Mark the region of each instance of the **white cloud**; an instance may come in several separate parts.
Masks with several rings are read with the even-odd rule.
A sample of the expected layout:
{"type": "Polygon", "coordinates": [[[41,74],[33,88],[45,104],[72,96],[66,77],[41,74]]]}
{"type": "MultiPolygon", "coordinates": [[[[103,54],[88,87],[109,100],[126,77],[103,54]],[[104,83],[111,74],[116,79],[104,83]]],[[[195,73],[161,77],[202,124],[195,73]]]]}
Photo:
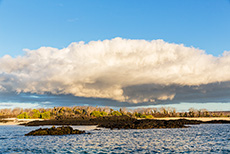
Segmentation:
{"type": "Polygon", "coordinates": [[[18,108],[16,107],[25,108],[35,108],[44,107],[42,106],[41,106],[37,103],[25,103],[11,102],[1,102],[0,105],[0,109],[9,108],[18,108]]]}
{"type": "MultiPolygon", "coordinates": [[[[74,43],[70,44],[67,48],[59,49],[48,47],[42,47],[36,50],[26,50],[26,55],[13,58],[8,55],[0,58],[0,91],[19,92],[28,92],[41,94],[48,92],[55,94],[72,94],[76,96],[89,97],[105,98],[135,103],[142,102],[152,102],[169,100],[173,100],[178,93],[178,87],[191,87],[191,89],[201,91],[199,86],[219,82],[225,82],[230,81],[230,52],[224,52],[222,57],[216,57],[207,54],[203,51],[192,47],[185,47],[182,45],[168,43],[161,40],[146,41],[144,40],[129,40],[120,38],[116,38],[111,40],[97,41],[92,41],[87,44],[83,42],[74,43]]],[[[208,90],[202,89],[202,93],[208,90]]]]}

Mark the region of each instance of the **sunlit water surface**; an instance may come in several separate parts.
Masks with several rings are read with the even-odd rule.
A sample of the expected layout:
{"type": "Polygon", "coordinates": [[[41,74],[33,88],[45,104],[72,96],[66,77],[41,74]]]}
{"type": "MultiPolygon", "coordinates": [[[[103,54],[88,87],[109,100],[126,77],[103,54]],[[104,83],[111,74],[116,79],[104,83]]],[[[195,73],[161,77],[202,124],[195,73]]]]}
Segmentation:
{"type": "Polygon", "coordinates": [[[93,129],[96,127],[82,127],[74,127],[91,133],[91,135],[86,134],[76,135],[52,136],[23,136],[27,133],[40,127],[9,126],[0,126],[0,153],[181,153],[230,153],[230,124],[204,124],[202,125],[194,125],[189,128],[175,129],[156,129],[134,130],[115,130],[103,129],[99,131],[93,129]]]}

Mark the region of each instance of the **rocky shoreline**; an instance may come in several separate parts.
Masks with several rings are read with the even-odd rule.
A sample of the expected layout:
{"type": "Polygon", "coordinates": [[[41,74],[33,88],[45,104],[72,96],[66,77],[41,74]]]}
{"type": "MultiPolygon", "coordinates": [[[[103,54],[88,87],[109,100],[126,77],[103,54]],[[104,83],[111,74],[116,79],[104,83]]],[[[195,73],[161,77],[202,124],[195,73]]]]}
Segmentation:
{"type": "Polygon", "coordinates": [[[141,119],[139,120],[135,118],[132,118],[128,116],[107,116],[105,117],[92,118],[88,117],[80,117],[73,119],[50,120],[38,121],[34,121],[21,125],[30,126],[34,126],[55,125],[98,125],[98,127],[101,127],[113,129],[143,129],[164,128],[187,128],[186,124],[187,125],[196,124],[208,124],[206,123],[212,124],[216,123],[220,124],[225,123],[230,123],[230,121],[226,120],[218,120],[206,121],[206,122],[198,120],[189,120],[185,119],[171,120],[166,120],[146,119],[141,119]]]}
{"type": "Polygon", "coordinates": [[[27,134],[24,135],[27,136],[36,136],[51,135],[62,135],[77,134],[85,134],[85,131],[81,131],[76,129],[75,130],[71,127],[69,126],[63,127],[65,126],[59,127],[56,128],[55,126],[51,127],[50,129],[46,128],[42,129],[41,128],[30,132],[27,134]]]}

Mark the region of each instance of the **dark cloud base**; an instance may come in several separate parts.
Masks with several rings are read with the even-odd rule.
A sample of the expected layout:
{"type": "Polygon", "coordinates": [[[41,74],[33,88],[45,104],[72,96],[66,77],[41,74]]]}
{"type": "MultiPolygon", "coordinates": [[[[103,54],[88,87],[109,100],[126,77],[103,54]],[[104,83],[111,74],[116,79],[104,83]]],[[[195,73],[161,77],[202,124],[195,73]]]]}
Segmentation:
{"type": "Polygon", "coordinates": [[[29,93],[19,93],[21,94],[13,93],[1,93],[0,96],[0,102],[4,102],[4,103],[8,102],[25,103],[37,103],[41,105],[42,106],[50,107],[59,106],[70,106],[77,105],[81,106],[85,105],[100,106],[111,106],[118,107],[129,106],[129,103],[123,103],[112,100],[107,99],[95,98],[87,98],[74,96],[69,94],[70,95],[61,95],[45,94],[41,95],[29,93]]]}
{"type": "Polygon", "coordinates": [[[168,86],[162,85],[153,84],[143,85],[138,85],[124,88],[123,90],[125,95],[131,96],[136,99],[140,99],[144,98],[148,96],[153,96],[149,93],[155,93],[155,95],[162,94],[176,94],[172,100],[155,100],[155,102],[134,103],[122,102],[114,101],[116,100],[97,98],[91,98],[79,97],[71,95],[55,95],[48,93],[41,95],[29,93],[19,93],[21,94],[13,93],[0,93],[0,102],[4,102],[4,103],[8,102],[27,103],[36,103],[46,107],[63,106],[72,106],[77,105],[81,106],[85,105],[98,106],[121,107],[133,107],[155,105],[160,105],[177,104],[182,102],[193,103],[209,103],[214,102],[225,103],[229,103],[230,97],[230,82],[223,82],[219,83],[213,83],[204,85],[196,86],[169,85],[168,86]]]}
{"type": "Polygon", "coordinates": [[[148,98],[148,96],[155,96],[153,97],[148,99],[155,99],[155,100],[155,102],[151,102],[143,103],[147,105],[158,104],[173,104],[183,102],[188,102],[193,103],[197,102],[201,103],[214,102],[230,102],[230,83],[229,81],[227,82],[218,82],[209,84],[205,84],[197,86],[193,86],[173,85],[164,85],[154,84],[138,85],[124,88],[124,95],[127,96],[131,96],[132,98],[139,99],[148,98]],[[156,99],[158,96],[163,94],[166,95],[170,95],[174,94],[175,95],[173,99],[172,100],[166,99],[168,100],[160,100],[156,99]]]}

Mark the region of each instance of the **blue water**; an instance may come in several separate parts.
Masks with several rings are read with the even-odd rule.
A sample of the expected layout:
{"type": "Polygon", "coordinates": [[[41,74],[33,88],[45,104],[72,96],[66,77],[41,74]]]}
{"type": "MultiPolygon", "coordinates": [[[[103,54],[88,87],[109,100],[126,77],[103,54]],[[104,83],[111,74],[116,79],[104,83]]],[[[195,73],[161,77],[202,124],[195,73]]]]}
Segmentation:
{"type": "Polygon", "coordinates": [[[114,130],[104,129],[100,131],[93,130],[94,127],[79,127],[79,129],[86,129],[86,131],[91,133],[91,135],[84,134],[78,135],[52,136],[23,136],[27,133],[40,127],[9,126],[0,126],[0,153],[76,153],[226,153],[230,153],[230,124],[204,124],[200,125],[194,125],[189,128],[173,129],[157,129],[135,130],[114,130]]]}

